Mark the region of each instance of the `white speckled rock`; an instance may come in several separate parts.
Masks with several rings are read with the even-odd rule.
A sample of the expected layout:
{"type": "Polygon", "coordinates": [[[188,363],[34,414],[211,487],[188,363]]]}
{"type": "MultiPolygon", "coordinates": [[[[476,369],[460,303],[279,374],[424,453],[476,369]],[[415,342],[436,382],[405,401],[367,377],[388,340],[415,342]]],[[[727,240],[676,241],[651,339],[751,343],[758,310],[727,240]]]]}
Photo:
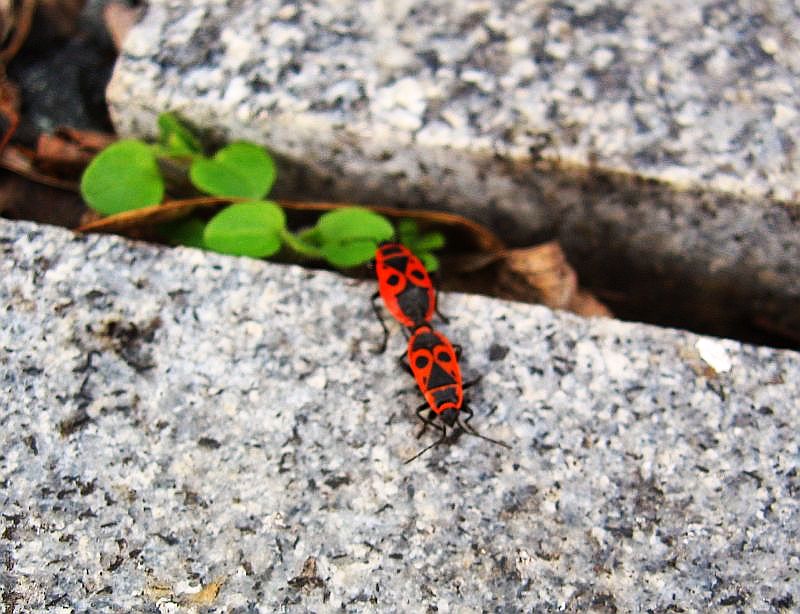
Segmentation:
{"type": "Polygon", "coordinates": [[[452,321],[443,330],[463,345],[466,376],[485,374],[470,392],[477,429],[514,445],[510,451],[467,436],[406,466],[402,461],[420,448],[413,410],[420,397],[395,360],[404,343],[396,326],[386,355],[369,352],[382,335],[368,305],[373,283],[183,249],[171,251],[106,236],[77,237],[59,229],[0,221],[0,504],[0,597],[7,611],[175,612],[178,608],[228,612],[343,611],[703,611],[730,604],[752,612],[790,609],[800,602],[798,466],[800,355],[608,320],[590,321],[533,307],[462,295],[441,296],[452,321]]]}
{"type": "Polygon", "coordinates": [[[280,152],[316,163],[308,146],[355,148],[363,162],[351,161],[353,171],[376,172],[362,166],[376,155],[411,145],[419,157],[425,149],[453,148],[459,153],[526,159],[545,131],[554,138],[551,150],[568,160],[590,164],[590,153],[600,165],[681,183],[692,182],[738,192],[796,200],[800,191],[796,145],[800,140],[797,106],[800,65],[793,50],[800,44],[793,24],[799,19],[787,2],[772,2],[769,10],[735,3],[681,0],[666,7],[660,2],[571,3],[494,3],[466,1],[348,2],[320,0],[299,5],[271,1],[219,2],[153,1],[144,23],[131,37],[109,93],[119,126],[130,129],[137,116],[151,126],[155,108],[176,108],[208,126],[267,140],[280,152]],[[140,107],[127,97],[138,87],[140,107]]]}
{"type": "Polygon", "coordinates": [[[453,209],[490,224],[514,242],[530,242],[532,237],[557,236],[584,279],[594,285],[637,295],[666,322],[681,310],[693,317],[711,302],[726,306],[708,317],[707,330],[724,329],[717,321],[745,322],[765,317],[789,330],[800,328],[800,265],[800,106],[800,17],[789,0],[761,4],[711,0],[542,2],[323,0],[299,3],[273,0],[153,0],[141,24],[131,32],[107,93],[112,115],[122,134],[153,135],[157,113],[171,109],[221,139],[248,139],[268,145],[283,161],[279,193],[292,196],[453,209]]]}

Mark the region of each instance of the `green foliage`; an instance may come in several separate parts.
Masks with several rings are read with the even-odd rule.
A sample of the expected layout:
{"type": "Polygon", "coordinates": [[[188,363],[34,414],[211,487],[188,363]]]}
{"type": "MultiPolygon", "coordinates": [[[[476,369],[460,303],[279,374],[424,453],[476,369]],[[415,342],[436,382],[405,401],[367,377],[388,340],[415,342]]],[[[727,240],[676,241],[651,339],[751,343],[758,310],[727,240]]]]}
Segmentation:
{"type": "Polygon", "coordinates": [[[202,147],[198,138],[172,113],[162,113],[158,118],[158,125],[160,133],[159,140],[164,155],[177,157],[184,156],[193,156],[198,154],[202,154],[202,147]]]}
{"type": "Polygon", "coordinates": [[[164,223],[159,226],[159,230],[162,235],[173,244],[182,245],[190,247],[204,248],[203,235],[206,224],[201,219],[194,217],[189,217],[180,220],[164,223]]]}
{"type": "Polygon", "coordinates": [[[251,143],[241,142],[233,143],[221,149],[211,158],[204,157],[199,139],[172,114],[166,113],[158,117],[159,142],[151,145],[134,139],[123,140],[113,144],[97,155],[84,172],[81,181],[81,193],[88,205],[97,212],[108,215],[158,204],[164,196],[164,180],[158,165],[158,158],[179,160],[192,159],[189,176],[194,186],[202,192],[216,196],[261,199],[267,195],[276,178],[276,168],[273,160],[263,148],[251,143]]]}
{"type": "Polygon", "coordinates": [[[276,170],[274,162],[264,149],[254,144],[245,142],[237,142],[228,145],[216,153],[211,159],[200,157],[193,161],[189,173],[193,185],[203,192],[217,196],[259,199],[265,197],[271,188],[276,178],[276,170]]]}
{"type": "Polygon", "coordinates": [[[361,240],[372,240],[378,242],[391,239],[394,235],[394,230],[390,222],[383,216],[364,208],[356,207],[346,207],[330,211],[320,216],[316,226],[320,238],[323,243],[337,242],[342,243],[361,240]]]}
{"type": "Polygon", "coordinates": [[[398,240],[405,245],[420,258],[428,271],[432,272],[438,270],[439,266],[439,259],[431,252],[443,248],[445,244],[445,236],[440,232],[433,232],[421,234],[415,220],[406,218],[399,221],[397,227],[398,240]]]}
{"type": "Polygon", "coordinates": [[[323,257],[333,266],[339,268],[348,268],[358,266],[367,263],[374,257],[377,245],[374,241],[367,239],[358,239],[352,241],[341,243],[327,243],[322,245],[320,250],[323,257]]]}
{"type": "Polygon", "coordinates": [[[281,233],[285,229],[286,219],[283,210],[273,201],[254,201],[230,205],[215,215],[205,227],[203,234],[203,243],[212,250],[223,253],[261,258],[272,256],[281,249],[281,233]]]}
{"type": "Polygon", "coordinates": [[[121,140],[109,146],[93,159],[84,172],[81,181],[81,195],[91,208],[100,213],[108,215],[153,205],[160,202],[164,193],[164,183],[159,171],[155,156],[149,146],[137,140],[121,140]]]}
{"type": "Polygon", "coordinates": [[[367,209],[356,207],[347,207],[324,213],[319,219],[315,227],[302,235],[305,240],[319,247],[321,255],[334,267],[347,268],[364,264],[373,258],[375,250],[380,242],[391,239],[394,235],[394,230],[390,222],[382,216],[367,209]]]}
{"type": "Polygon", "coordinates": [[[276,203],[264,200],[276,180],[276,168],[273,160],[263,148],[248,142],[234,142],[221,149],[211,158],[205,156],[199,139],[174,114],[166,113],[158,117],[159,141],[152,145],[136,140],[119,141],[99,153],[85,171],[81,181],[81,193],[91,208],[107,216],[160,203],[164,195],[165,183],[159,168],[159,159],[169,162],[171,167],[188,167],[189,179],[198,191],[225,198],[247,198],[248,202],[233,204],[220,211],[206,223],[197,216],[162,224],[158,230],[173,243],[205,248],[224,253],[262,258],[274,255],[284,247],[287,252],[308,259],[322,259],[337,268],[349,268],[364,264],[372,259],[379,243],[396,237],[418,255],[431,272],[438,267],[438,261],[432,252],[445,244],[442,233],[420,233],[414,220],[400,220],[397,233],[385,217],[367,209],[353,206],[334,210],[321,215],[316,225],[295,234],[287,230],[285,213],[276,203]]]}

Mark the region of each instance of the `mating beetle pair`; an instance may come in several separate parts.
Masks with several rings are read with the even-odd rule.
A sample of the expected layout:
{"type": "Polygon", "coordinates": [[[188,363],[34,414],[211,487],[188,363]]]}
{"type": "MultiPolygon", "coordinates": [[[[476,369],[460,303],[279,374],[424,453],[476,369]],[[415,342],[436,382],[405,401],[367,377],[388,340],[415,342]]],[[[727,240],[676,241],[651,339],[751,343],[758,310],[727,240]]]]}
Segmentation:
{"type": "MultiPolygon", "coordinates": [[[[407,365],[426,401],[417,409],[416,414],[424,425],[418,437],[430,426],[442,432],[440,438],[404,462],[409,463],[430,449],[446,441],[448,427],[464,432],[508,448],[508,444],[480,435],[469,423],[474,413],[464,401],[463,390],[475,382],[463,383],[459,364],[460,347],[453,345],[445,335],[433,329],[430,323],[436,311],[436,294],[429,274],[420,260],[406,247],[399,243],[384,243],[378,247],[375,256],[375,271],[379,288],[372,298],[372,306],[384,330],[384,337],[380,352],[385,350],[389,333],[375,301],[380,296],[391,315],[411,331],[406,354],[407,365]],[[459,419],[462,412],[466,417],[463,422],[459,419]]],[[[446,322],[446,318],[438,314],[446,322]]]]}

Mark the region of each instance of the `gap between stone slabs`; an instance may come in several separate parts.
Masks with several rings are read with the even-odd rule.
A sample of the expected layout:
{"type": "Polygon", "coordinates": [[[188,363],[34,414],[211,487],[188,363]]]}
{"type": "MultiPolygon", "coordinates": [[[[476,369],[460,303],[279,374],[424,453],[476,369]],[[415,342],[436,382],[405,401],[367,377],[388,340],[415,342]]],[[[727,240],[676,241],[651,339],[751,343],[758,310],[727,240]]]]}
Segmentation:
{"type": "Polygon", "coordinates": [[[558,238],[584,281],[625,298],[617,308],[637,310],[662,323],[693,322],[704,331],[760,338],[766,325],[789,331],[800,329],[800,216],[797,209],[800,184],[797,36],[800,22],[790,1],[776,0],[765,9],[740,3],[682,0],[668,4],[652,0],[607,6],[590,3],[484,3],[420,0],[389,5],[379,0],[305,2],[302,7],[252,0],[237,3],[152,1],[140,25],[131,32],[107,92],[111,113],[121,135],[154,135],[157,113],[173,110],[220,140],[248,139],[266,145],[283,160],[278,193],[288,197],[451,209],[486,223],[512,242],[529,244],[540,238],[558,238]]]}
{"type": "Polygon", "coordinates": [[[485,377],[471,393],[477,429],[513,443],[511,452],[467,436],[405,467],[401,461],[419,448],[413,411],[420,396],[394,361],[404,342],[398,329],[382,357],[369,353],[382,334],[368,304],[375,285],[324,273],[184,249],[165,249],[108,236],[76,236],[59,229],[0,220],[0,502],[0,550],[4,563],[0,583],[4,602],[31,612],[63,607],[95,612],[169,610],[181,606],[269,612],[282,608],[396,611],[419,609],[585,610],[602,604],[620,611],[682,609],[693,612],[731,603],[755,610],[792,606],[800,596],[798,475],[800,355],[611,320],[591,321],[537,307],[457,294],[441,296],[452,322],[443,330],[464,346],[465,372],[485,377]]]}

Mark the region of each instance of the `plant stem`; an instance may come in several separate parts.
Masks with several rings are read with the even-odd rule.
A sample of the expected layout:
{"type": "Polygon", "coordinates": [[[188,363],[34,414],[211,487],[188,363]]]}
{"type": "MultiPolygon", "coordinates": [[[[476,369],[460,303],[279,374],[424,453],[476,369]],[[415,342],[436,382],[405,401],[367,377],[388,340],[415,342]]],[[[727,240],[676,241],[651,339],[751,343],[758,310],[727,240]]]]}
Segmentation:
{"type": "Polygon", "coordinates": [[[281,230],[280,236],[285,245],[298,254],[313,259],[322,259],[321,251],[316,247],[304,241],[299,237],[295,235],[287,229],[285,228],[281,230]]]}

